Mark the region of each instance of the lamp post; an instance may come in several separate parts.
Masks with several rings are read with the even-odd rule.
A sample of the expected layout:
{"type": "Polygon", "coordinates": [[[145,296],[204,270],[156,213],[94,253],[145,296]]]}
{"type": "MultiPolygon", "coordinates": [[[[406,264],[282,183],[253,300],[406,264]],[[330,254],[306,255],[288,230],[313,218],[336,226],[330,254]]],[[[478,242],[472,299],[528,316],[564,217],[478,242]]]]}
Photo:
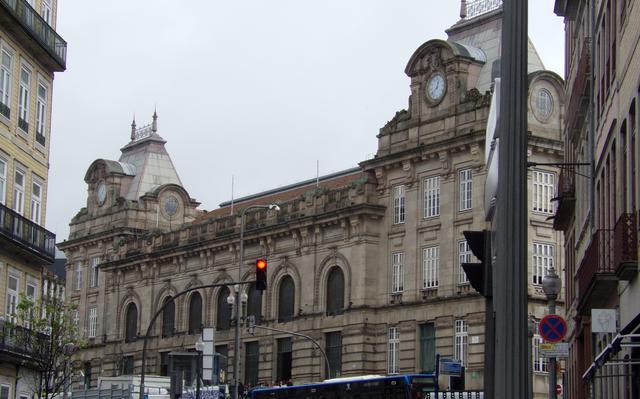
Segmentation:
{"type": "MultiPolygon", "coordinates": [[[[561,290],[561,281],[559,277],[556,273],[555,269],[552,265],[548,270],[542,281],[542,287],[548,301],[549,309],[548,314],[555,314],[556,310],[556,300],[561,290]]],[[[557,378],[556,369],[556,357],[549,357],[549,398],[557,398],[556,391],[557,378]]]]}
{"type": "MultiPolygon", "coordinates": [[[[234,287],[235,293],[235,301],[236,305],[235,310],[235,316],[236,322],[235,326],[234,361],[234,368],[233,372],[234,378],[234,386],[233,399],[238,399],[240,356],[240,326],[241,308],[240,285],[238,284],[234,287]]],[[[254,205],[244,208],[241,213],[240,238],[238,273],[238,282],[242,282],[242,267],[244,260],[244,238],[245,216],[248,211],[258,209],[264,209],[280,211],[280,207],[275,204],[271,204],[267,205],[254,205]]]]}
{"type": "Polygon", "coordinates": [[[197,353],[196,378],[196,399],[200,399],[201,395],[200,394],[200,382],[201,378],[202,360],[202,353],[204,349],[205,345],[202,339],[201,335],[196,342],[194,346],[197,353]]]}

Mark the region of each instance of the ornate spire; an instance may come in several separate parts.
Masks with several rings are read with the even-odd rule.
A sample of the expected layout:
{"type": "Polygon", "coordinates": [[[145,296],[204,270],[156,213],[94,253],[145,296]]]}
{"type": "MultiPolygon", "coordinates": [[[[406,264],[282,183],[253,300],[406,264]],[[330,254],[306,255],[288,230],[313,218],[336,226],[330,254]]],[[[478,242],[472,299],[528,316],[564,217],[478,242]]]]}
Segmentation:
{"type": "Polygon", "coordinates": [[[134,113],[133,120],[131,126],[131,137],[130,135],[131,141],[135,140],[136,134],[136,126],[135,119],[135,115],[134,113]]]}
{"type": "Polygon", "coordinates": [[[154,109],[153,119],[152,126],[152,132],[155,133],[157,132],[157,120],[158,118],[157,113],[155,107],[154,109]]]}
{"type": "Polygon", "coordinates": [[[461,0],[460,17],[461,19],[465,19],[467,16],[467,1],[465,0],[461,0]]]}

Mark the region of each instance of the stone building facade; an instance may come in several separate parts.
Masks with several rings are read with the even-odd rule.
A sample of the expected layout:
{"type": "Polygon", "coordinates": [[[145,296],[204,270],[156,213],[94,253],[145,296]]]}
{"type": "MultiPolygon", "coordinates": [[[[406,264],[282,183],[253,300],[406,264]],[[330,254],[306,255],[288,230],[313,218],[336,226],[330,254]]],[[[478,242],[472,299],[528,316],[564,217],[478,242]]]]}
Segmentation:
{"type": "MultiPolygon", "coordinates": [[[[377,154],[353,169],[242,198],[210,212],[200,212],[177,177],[155,125],[145,133],[134,129],[119,161],[97,160],[90,166],[85,178],[89,189],[87,204],[71,222],[70,238],[59,245],[69,260],[67,287],[68,298],[79,305],[79,323],[87,328],[90,346],[78,356],[95,384],[96,376],[140,372],[142,339],[151,317],[167,299],[192,286],[238,281],[240,210],[254,204],[279,203],[280,212],[260,210],[247,215],[241,280],[253,281],[255,259],[268,258],[268,289],[260,296],[251,284],[243,285],[242,292],[246,294],[246,314],[258,316],[261,325],[310,335],[324,347],[332,369],[329,374],[319,353],[307,340],[257,328],[255,336],[242,331],[241,347],[236,351],[228,287],[208,288],[177,298],[151,330],[146,373],[167,374],[172,353],[190,351],[204,326],[216,328],[216,347],[222,368],[231,373],[234,353],[239,352],[241,381],[250,384],[289,380],[297,383],[338,376],[435,371],[435,354],[458,359],[465,365],[464,388],[482,390],[484,351],[484,299],[471,288],[459,264],[473,260],[462,231],[486,229],[484,202],[485,166],[485,133],[499,57],[501,9],[493,7],[478,14],[468,13],[448,30],[449,39],[428,41],[414,52],[405,71],[410,78],[409,108],[401,111],[379,131],[377,154]],[[163,166],[148,167],[156,159],[164,159],[163,166]]],[[[530,207],[530,314],[538,320],[546,314],[546,302],[540,282],[550,264],[562,268],[562,237],[551,228],[552,201],[558,172],[554,166],[536,165],[529,171],[530,207]]],[[[563,80],[546,70],[530,44],[530,76],[529,154],[531,162],[552,163],[562,160],[563,80]]],[[[546,364],[535,352],[535,391],[545,398],[546,364]]],[[[443,389],[460,383],[441,377],[443,389]]],[[[193,371],[183,365],[184,377],[193,371]]]]}
{"type": "Polygon", "coordinates": [[[638,136],[638,104],[640,100],[640,27],[636,22],[640,16],[640,5],[637,1],[595,0],[585,1],[555,0],[555,12],[565,19],[566,98],[569,105],[565,128],[565,161],[581,165],[565,169],[561,174],[554,226],[565,234],[566,271],[570,353],[567,369],[568,398],[640,398],[640,346],[632,334],[640,334],[640,285],[638,277],[638,215],[640,199],[638,171],[640,151],[638,136]]]}

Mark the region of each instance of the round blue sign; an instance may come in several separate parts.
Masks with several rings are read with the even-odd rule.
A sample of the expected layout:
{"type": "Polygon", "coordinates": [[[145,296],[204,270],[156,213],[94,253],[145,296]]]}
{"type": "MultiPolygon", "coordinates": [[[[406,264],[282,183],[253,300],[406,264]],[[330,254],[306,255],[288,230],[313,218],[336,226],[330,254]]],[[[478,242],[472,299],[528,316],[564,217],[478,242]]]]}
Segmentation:
{"type": "Polygon", "coordinates": [[[558,342],[562,340],[565,336],[567,331],[567,326],[565,321],[560,315],[551,314],[544,317],[539,324],[539,333],[545,341],[550,342],[558,342]]]}

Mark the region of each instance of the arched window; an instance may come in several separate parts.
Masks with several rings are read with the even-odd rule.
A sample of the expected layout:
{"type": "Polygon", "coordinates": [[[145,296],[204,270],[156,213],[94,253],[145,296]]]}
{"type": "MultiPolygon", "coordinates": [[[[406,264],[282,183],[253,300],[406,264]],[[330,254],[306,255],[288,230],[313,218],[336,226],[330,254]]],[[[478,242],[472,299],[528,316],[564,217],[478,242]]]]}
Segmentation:
{"type": "Polygon", "coordinates": [[[326,305],[326,311],[327,315],[334,315],[343,313],[344,303],[344,276],[340,267],[335,266],[330,271],[327,278],[326,305]]]}
{"type": "Polygon", "coordinates": [[[136,339],[138,334],[138,328],[137,324],[138,318],[138,312],[137,307],[134,303],[130,303],[127,308],[126,312],[125,325],[125,341],[127,342],[132,341],[136,339]]]}
{"type": "Polygon", "coordinates": [[[293,279],[289,276],[285,276],[280,283],[278,299],[278,322],[285,322],[290,320],[293,318],[294,310],[294,297],[295,289],[293,279]]]}
{"type": "Polygon", "coordinates": [[[162,304],[167,304],[163,311],[162,318],[162,336],[172,336],[174,332],[175,322],[175,303],[171,297],[166,297],[162,304]]]}
{"type": "Polygon", "coordinates": [[[255,289],[255,284],[251,284],[249,288],[248,294],[247,311],[247,316],[255,316],[255,322],[258,323],[260,322],[262,314],[261,315],[262,303],[262,291],[260,291],[255,289]]]}
{"type": "Polygon", "coordinates": [[[202,299],[199,293],[195,291],[195,293],[191,295],[189,310],[189,334],[193,334],[198,333],[202,330],[202,299]]]}
{"type": "Polygon", "coordinates": [[[230,291],[227,287],[223,287],[220,291],[217,299],[217,303],[216,326],[217,330],[227,330],[230,328],[231,308],[227,301],[230,291]]]}

